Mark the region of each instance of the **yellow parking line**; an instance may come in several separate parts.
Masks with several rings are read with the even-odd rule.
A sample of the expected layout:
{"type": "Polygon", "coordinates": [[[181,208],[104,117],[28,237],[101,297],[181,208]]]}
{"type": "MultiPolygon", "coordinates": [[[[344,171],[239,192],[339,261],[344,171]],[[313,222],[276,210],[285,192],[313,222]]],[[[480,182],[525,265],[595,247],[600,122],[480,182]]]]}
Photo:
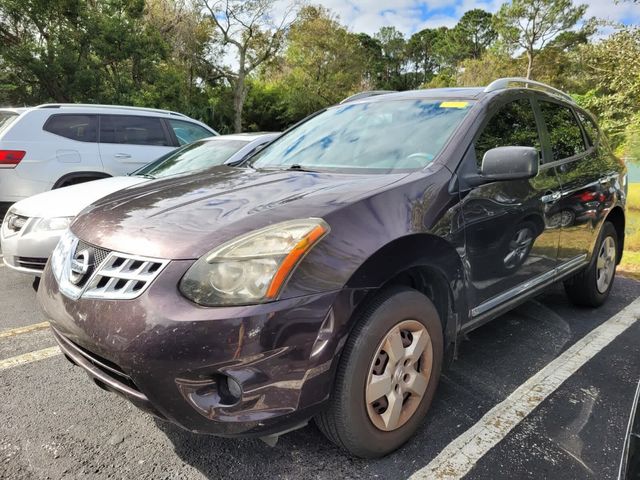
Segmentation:
{"type": "Polygon", "coordinates": [[[23,327],[20,327],[4,331],[0,331],[0,339],[6,338],[41,330],[45,329],[49,327],[49,322],[44,322],[34,324],[23,327]]]}
{"type": "Polygon", "coordinates": [[[2,360],[0,360],[0,371],[26,364],[52,357],[59,355],[62,353],[58,346],[48,348],[32,352],[2,360]]]}

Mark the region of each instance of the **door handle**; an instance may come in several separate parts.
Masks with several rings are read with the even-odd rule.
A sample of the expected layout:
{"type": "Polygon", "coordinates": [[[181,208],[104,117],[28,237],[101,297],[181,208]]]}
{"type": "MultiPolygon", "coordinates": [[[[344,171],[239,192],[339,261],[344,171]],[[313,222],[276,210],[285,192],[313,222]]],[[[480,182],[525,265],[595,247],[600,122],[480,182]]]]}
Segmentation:
{"type": "Polygon", "coordinates": [[[115,158],[120,159],[124,159],[131,158],[131,156],[130,154],[122,153],[118,153],[114,155],[115,158]]]}
{"type": "Polygon", "coordinates": [[[547,193],[541,197],[541,201],[544,203],[551,203],[556,201],[560,199],[561,197],[561,193],[559,192],[549,192],[547,193]]]}

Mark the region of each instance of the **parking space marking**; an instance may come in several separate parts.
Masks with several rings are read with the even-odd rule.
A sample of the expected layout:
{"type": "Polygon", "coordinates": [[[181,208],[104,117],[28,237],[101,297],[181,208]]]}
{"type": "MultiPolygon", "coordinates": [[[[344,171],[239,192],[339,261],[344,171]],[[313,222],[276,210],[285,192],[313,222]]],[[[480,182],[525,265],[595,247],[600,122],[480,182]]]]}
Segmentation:
{"type": "Polygon", "coordinates": [[[16,367],[62,354],[61,350],[57,346],[48,348],[5,359],[0,361],[0,371],[16,367]]]}
{"type": "Polygon", "coordinates": [[[0,331],[0,339],[12,337],[19,335],[41,330],[49,328],[49,322],[41,322],[41,323],[29,325],[27,326],[14,328],[9,330],[0,331]]]}
{"type": "Polygon", "coordinates": [[[448,445],[427,465],[413,474],[410,480],[431,479],[459,479],[466,475],[485,454],[496,445],[564,382],[571,377],[574,373],[631,326],[640,318],[640,298],[590,332],[520,386],[508,397],[485,414],[478,422],[448,445]]]}

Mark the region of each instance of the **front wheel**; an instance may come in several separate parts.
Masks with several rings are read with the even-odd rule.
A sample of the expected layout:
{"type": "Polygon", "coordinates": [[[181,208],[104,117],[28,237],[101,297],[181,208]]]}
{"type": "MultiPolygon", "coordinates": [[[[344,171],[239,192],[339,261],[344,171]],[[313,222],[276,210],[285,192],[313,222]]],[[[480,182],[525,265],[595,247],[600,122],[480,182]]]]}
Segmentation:
{"type": "Polygon", "coordinates": [[[337,445],[359,457],[372,458],[383,456],[395,450],[410,438],[420,425],[433,399],[442,367],[443,345],[442,326],[437,311],[431,301],[418,291],[404,287],[395,287],[385,291],[371,301],[363,311],[346,344],[337,373],[335,385],[328,409],[316,418],[316,423],[324,434],[337,445]]]}
{"type": "Polygon", "coordinates": [[[618,238],[616,230],[612,223],[607,221],[603,226],[593,254],[592,260],[589,267],[575,275],[564,283],[565,290],[570,300],[575,304],[580,306],[597,307],[603,304],[608,297],[614,282],[618,253],[618,238]]]}

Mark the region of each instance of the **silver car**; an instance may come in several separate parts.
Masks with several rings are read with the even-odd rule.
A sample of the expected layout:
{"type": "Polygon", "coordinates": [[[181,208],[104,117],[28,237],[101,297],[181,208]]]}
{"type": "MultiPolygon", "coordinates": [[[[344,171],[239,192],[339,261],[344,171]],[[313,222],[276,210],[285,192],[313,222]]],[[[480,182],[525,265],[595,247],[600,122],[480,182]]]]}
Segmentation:
{"type": "Polygon", "coordinates": [[[170,153],[145,166],[128,176],[113,177],[79,184],[42,193],[15,203],[9,210],[5,217],[0,230],[0,238],[4,263],[14,270],[39,276],[61,235],[69,226],[74,218],[86,207],[103,197],[122,189],[167,176],[189,173],[219,165],[239,163],[261,147],[278,137],[280,133],[259,133],[257,134],[241,134],[212,137],[194,142],[170,153]]]}

